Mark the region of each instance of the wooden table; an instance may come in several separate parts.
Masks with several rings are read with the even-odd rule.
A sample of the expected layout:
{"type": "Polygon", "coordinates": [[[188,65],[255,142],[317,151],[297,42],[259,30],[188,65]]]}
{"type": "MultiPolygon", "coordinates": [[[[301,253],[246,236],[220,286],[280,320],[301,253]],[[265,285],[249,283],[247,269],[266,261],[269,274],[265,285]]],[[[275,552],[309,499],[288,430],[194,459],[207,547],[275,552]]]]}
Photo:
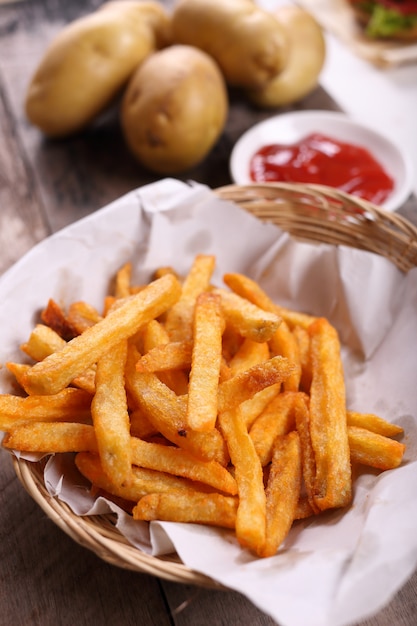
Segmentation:
{"type": "MultiPolygon", "coordinates": [[[[17,2],[0,2],[0,272],[3,272],[35,244],[64,226],[94,211],[128,191],[157,179],[151,173],[145,172],[129,154],[123,142],[115,109],[100,124],[81,135],[62,141],[48,141],[25,120],[22,103],[29,78],[49,39],[67,22],[97,7],[100,0],[32,0],[17,2]]],[[[165,581],[116,568],[101,561],[93,554],[76,544],[52,523],[25,492],[15,476],[8,454],[3,451],[0,455],[0,537],[0,626],[76,624],[83,625],[174,624],[178,626],[211,624],[270,625],[274,622],[237,593],[207,590],[165,581]]],[[[231,111],[225,132],[210,156],[198,167],[184,174],[183,180],[193,179],[215,187],[230,183],[228,160],[233,144],[245,129],[271,114],[253,110],[231,92],[231,111]]],[[[416,623],[417,595],[417,573],[384,610],[363,624],[369,626],[410,626],[416,623]]],[[[320,87],[294,109],[338,109],[330,97],[320,87]]],[[[403,210],[414,222],[417,214],[415,201],[411,200],[403,210]]]]}

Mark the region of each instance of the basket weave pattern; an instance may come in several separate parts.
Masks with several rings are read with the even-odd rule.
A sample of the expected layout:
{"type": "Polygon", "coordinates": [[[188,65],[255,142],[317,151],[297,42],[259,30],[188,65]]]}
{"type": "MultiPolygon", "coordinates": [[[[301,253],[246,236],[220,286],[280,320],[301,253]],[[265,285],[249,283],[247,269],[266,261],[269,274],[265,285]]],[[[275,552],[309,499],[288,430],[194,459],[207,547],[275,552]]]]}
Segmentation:
{"type": "MultiPolygon", "coordinates": [[[[396,213],[389,213],[369,203],[324,186],[275,183],[241,186],[231,185],[215,190],[220,199],[232,201],[261,220],[271,222],[300,240],[348,246],[376,253],[389,259],[401,270],[406,272],[417,265],[417,227],[396,213]]],[[[154,557],[144,553],[131,545],[116,529],[114,515],[82,517],[74,514],[66,504],[56,498],[51,497],[45,487],[43,479],[43,464],[29,462],[12,456],[15,471],[22,485],[52,521],[76,542],[92,551],[105,561],[122,568],[152,575],[176,582],[197,584],[204,587],[222,589],[221,585],[209,578],[184,566],[176,555],[165,557],[154,557]]]]}

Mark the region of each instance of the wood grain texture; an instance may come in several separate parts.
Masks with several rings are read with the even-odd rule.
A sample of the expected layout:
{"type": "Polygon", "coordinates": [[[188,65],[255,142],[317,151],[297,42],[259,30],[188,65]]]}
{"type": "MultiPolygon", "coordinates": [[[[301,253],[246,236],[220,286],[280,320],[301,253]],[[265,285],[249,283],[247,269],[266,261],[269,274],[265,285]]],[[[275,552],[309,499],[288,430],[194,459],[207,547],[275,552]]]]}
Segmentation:
{"type": "MultiPolygon", "coordinates": [[[[25,92],[31,75],[47,44],[65,23],[94,9],[101,4],[100,0],[30,0],[0,4],[0,273],[4,271],[36,243],[62,227],[93,212],[123,194],[158,177],[138,166],[127,150],[120,131],[117,105],[86,132],[63,141],[49,141],[25,119],[23,105],[25,92]]],[[[52,523],[25,492],[14,474],[8,453],[0,449],[0,626],[18,625],[45,626],[75,624],[82,626],[110,625],[177,626],[229,625],[272,626],[275,622],[235,592],[212,591],[173,583],[119,569],[101,561],[93,554],[76,544],[52,523]]],[[[234,143],[248,127],[272,114],[254,109],[240,99],[238,93],[230,92],[230,113],[226,128],[214,150],[202,164],[181,176],[185,180],[193,179],[215,187],[231,183],[227,162],[234,143]]],[[[417,598],[417,575],[414,575],[383,612],[364,622],[360,626],[412,626],[416,622],[417,598]]],[[[294,109],[338,109],[337,105],[319,88],[294,109]]],[[[415,219],[415,206],[409,205],[408,212],[415,219]]]]}

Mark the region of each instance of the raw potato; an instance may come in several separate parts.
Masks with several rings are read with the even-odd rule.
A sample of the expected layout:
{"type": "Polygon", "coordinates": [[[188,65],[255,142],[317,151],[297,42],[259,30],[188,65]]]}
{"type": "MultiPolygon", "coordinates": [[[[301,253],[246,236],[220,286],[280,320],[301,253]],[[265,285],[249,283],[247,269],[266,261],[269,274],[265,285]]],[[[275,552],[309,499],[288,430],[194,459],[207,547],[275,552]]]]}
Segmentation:
{"type": "Polygon", "coordinates": [[[284,68],[287,59],[288,45],[285,30],[273,15],[261,9],[251,0],[179,0],[174,7],[172,18],[172,30],[174,42],[198,47],[212,56],[218,63],[226,79],[227,83],[234,86],[249,87],[259,86],[270,80],[284,68]]]}
{"type": "Polygon", "coordinates": [[[49,46],[32,79],[27,92],[25,106],[28,119],[46,134],[55,137],[67,136],[84,128],[113,101],[136,68],[149,54],[170,42],[170,21],[162,6],[155,2],[136,2],[132,0],[124,0],[120,3],[112,2],[106,3],[98,10],[69,24],[57,36],[49,46]]]}
{"type": "Polygon", "coordinates": [[[215,61],[207,53],[190,46],[175,45],[154,54],[144,61],[133,76],[123,98],[121,114],[122,127],[126,141],[132,152],[143,165],[157,173],[172,174],[186,170],[200,162],[212,148],[223,130],[228,110],[228,102],[227,91],[224,79],[215,61]]]}
{"type": "Polygon", "coordinates": [[[309,13],[295,6],[285,6],[275,11],[275,16],[286,30],[289,40],[289,54],[286,65],[282,72],[261,88],[248,90],[247,94],[251,101],[261,107],[265,108],[289,105],[300,100],[310,93],[317,85],[319,76],[324,64],[326,53],[324,36],[321,27],[309,13]]]}

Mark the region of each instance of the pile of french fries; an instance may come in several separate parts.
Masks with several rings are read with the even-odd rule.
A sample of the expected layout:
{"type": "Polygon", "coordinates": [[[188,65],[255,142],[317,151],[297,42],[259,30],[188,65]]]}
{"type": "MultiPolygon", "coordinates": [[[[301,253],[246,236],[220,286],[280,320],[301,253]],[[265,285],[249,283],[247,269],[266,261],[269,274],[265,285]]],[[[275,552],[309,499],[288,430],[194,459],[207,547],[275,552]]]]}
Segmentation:
{"type": "Polygon", "coordinates": [[[197,255],[186,277],[179,278],[172,268],[159,268],[148,285],[133,285],[131,264],[127,263],[117,271],[112,288],[100,312],[82,300],[64,308],[51,299],[21,350],[32,361],[5,364],[19,385],[18,393],[0,395],[0,428],[5,434],[2,445],[8,449],[52,454],[73,452],[76,467],[91,483],[93,492],[115,499],[138,520],[162,520],[197,523],[233,529],[240,545],[260,557],[274,556],[296,520],[322,514],[325,510],[348,507],[352,501],[353,471],[357,464],[387,471],[401,464],[406,446],[396,439],[403,429],[378,416],[346,410],[345,385],[338,334],[329,321],[280,307],[251,279],[239,273],[224,274],[222,287],[213,286],[214,255],[197,255]]]}

